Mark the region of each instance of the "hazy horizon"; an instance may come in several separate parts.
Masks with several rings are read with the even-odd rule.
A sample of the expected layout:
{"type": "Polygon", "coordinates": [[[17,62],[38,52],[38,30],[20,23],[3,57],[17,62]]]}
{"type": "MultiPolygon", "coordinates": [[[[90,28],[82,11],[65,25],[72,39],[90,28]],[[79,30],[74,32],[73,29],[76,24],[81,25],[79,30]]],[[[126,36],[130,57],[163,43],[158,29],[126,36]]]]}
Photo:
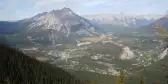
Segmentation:
{"type": "Polygon", "coordinates": [[[159,0],[161,1],[155,0],[49,0],[51,1],[45,0],[27,0],[29,1],[23,0],[1,0],[0,3],[0,14],[1,12],[0,19],[2,21],[9,21],[18,20],[31,17],[39,13],[46,12],[48,12],[52,10],[58,10],[64,8],[62,7],[67,7],[71,9],[77,14],[81,15],[81,16],[85,15],[104,14],[119,14],[122,12],[125,14],[129,14],[144,15],[151,14],[162,15],[166,13],[168,9],[168,7],[166,3],[168,3],[168,1],[166,0],[159,0]]]}

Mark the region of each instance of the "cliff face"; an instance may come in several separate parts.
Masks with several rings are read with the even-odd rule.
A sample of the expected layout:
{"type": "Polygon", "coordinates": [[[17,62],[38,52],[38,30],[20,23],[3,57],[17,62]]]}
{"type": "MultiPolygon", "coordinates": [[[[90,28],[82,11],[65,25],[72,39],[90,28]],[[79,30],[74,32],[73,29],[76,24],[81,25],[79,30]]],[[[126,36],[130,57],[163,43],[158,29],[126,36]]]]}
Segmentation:
{"type": "Polygon", "coordinates": [[[129,47],[125,47],[124,46],[123,51],[120,57],[122,60],[129,59],[131,59],[135,57],[134,52],[130,50],[130,48],[129,47]]]}

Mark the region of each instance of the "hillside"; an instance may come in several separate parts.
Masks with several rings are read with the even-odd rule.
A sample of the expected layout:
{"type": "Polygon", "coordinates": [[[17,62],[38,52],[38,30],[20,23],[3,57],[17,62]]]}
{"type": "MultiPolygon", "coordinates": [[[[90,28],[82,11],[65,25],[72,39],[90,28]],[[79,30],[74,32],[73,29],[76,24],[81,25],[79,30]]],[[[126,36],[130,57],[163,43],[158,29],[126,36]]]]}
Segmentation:
{"type": "Polygon", "coordinates": [[[168,24],[168,15],[164,16],[157,20],[146,26],[144,27],[147,28],[151,28],[155,25],[158,24],[156,25],[161,25],[167,28],[168,27],[167,22],[168,24]]]}
{"type": "Polygon", "coordinates": [[[155,25],[161,26],[165,28],[167,31],[168,25],[167,26],[168,22],[168,15],[166,15],[158,19],[147,25],[141,26],[142,31],[141,32],[151,33],[152,34],[153,32],[153,35],[155,31],[156,33],[156,31],[157,30],[153,29],[155,25]]]}
{"type": "Polygon", "coordinates": [[[24,54],[20,51],[14,48],[11,48],[5,45],[0,44],[0,53],[1,57],[0,62],[0,74],[1,72],[0,79],[0,84],[80,84],[78,83],[83,84],[81,81],[77,80],[72,76],[68,73],[61,69],[46,63],[38,61],[24,54]]]}
{"type": "Polygon", "coordinates": [[[138,82],[139,81],[141,76],[144,76],[145,77],[145,81],[147,84],[156,83],[158,81],[160,81],[161,84],[165,84],[167,80],[166,77],[167,75],[168,77],[167,70],[167,69],[164,70],[165,67],[164,66],[167,66],[168,66],[167,62],[168,58],[167,55],[165,58],[155,63],[154,63],[151,65],[147,67],[143,70],[132,74],[133,75],[130,75],[126,78],[127,82],[126,83],[130,84],[128,83],[138,82]],[[163,66],[161,65],[165,65],[163,66]]]}

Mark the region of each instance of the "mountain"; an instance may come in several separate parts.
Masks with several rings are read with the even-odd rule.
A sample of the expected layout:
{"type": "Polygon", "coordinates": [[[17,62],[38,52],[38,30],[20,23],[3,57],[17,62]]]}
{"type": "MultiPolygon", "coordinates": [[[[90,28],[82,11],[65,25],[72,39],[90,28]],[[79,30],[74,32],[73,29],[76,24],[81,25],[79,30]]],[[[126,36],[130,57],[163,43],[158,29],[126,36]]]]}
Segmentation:
{"type": "Polygon", "coordinates": [[[20,31],[19,30],[18,24],[19,23],[15,22],[1,21],[0,22],[0,31],[1,29],[0,34],[14,34],[20,31]]]}
{"type": "Polygon", "coordinates": [[[86,18],[90,20],[94,23],[105,24],[111,24],[115,26],[131,27],[135,28],[139,28],[141,26],[147,25],[160,18],[161,17],[163,16],[161,15],[137,15],[121,14],[99,14],[95,15],[89,15],[83,16],[86,18]]]}
{"type": "Polygon", "coordinates": [[[20,51],[14,48],[11,48],[8,46],[0,44],[0,53],[1,57],[0,62],[0,74],[1,72],[0,79],[0,83],[3,84],[40,84],[38,83],[43,84],[81,84],[83,82],[79,80],[72,76],[67,72],[55,66],[53,66],[47,63],[40,61],[39,61],[24,54],[20,51]]]}
{"type": "Polygon", "coordinates": [[[91,27],[91,23],[90,25],[89,22],[85,19],[84,18],[77,15],[71,11],[72,10],[68,8],[64,8],[60,10],[54,10],[50,12],[46,13],[48,12],[41,13],[31,18],[24,20],[23,19],[23,23],[26,22],[30,22],[29,26],[28,24],[28,28],[27,30],[31,32],[33,31],[36,32],[43,30],[53,29],[54,30],[61,32],[67,36],[72,32],[75,32],[81,30],[79,29],[89,28],[91,27]]]}
{"type": "Polygon", "coordinates": [[[144,28],[153,28],[155,24],[156,25],[161,25],[166,28],[168,28],[168,15],[166,15],[157,20],[148,25],[141,27],[144,28]]]}
{"type": "MultiPolygon", "coordinates": [[[[26,36],[23,38],[26,38],[32,41],[32,42],[45,43],[49,43],[55,44],[64,42],[73,41],[75,37],[82,36],[87,36],[91,34],[87,32],[90,31],[95,31],[96,29],[88,20],[74,13],[71,9],[67,8],[64,8],[60,10],[53,10],[49,12],[40,13],[33,17],[17,21],[18,22],[9,23],[11,22],[0,22],[0,26],[6,26],[0,29],[2,29],[5,31],[1,32],[0,33],[0,34],[5,33],[12,32],[16,32],[14,31],[18,30],[20,31],[19,34],[22,36],[26,36]],[[10,25],[13,24],[15,25],[10,25]],[[15,29],[16,28],[18,29],[15,29]]],[[[18,35],[18,33],[16,34],[18,35]]]]}

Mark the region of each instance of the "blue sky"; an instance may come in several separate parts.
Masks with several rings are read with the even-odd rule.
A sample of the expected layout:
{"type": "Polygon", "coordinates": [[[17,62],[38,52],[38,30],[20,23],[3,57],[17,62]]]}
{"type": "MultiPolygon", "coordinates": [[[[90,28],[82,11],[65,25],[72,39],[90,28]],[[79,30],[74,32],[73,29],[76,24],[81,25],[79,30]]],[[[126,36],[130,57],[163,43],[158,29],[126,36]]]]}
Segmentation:
{"type": "Polygon", "coordinates": [[[70,8],[76,13],[80,15],[86,15],[104,13],[118,13],[122,12],[130,14],[165,14],[167,10],[168,13],[168,0],[0,0],[0,20],[17,20],[29,17],[31,17],[38,13],[43,12],[52,11],[50,10],[56,9],[54,10],[60,9],[64,7],[68,7],[70,8]]]}

